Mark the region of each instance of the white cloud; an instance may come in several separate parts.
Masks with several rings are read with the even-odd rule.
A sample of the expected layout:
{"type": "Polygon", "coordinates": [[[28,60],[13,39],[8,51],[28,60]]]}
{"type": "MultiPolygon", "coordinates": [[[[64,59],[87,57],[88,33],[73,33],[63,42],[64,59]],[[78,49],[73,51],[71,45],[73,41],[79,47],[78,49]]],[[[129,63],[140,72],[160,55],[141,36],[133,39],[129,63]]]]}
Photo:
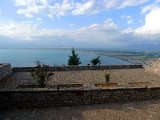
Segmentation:
{"type": "Polygon", "coordinates": [[[35,35],[34,34],[36,35],[34,31],[38,29],[36,29],[37,27],[37,25],[23,23],[17,24],[19,23],[10,22],[6,24],[0,24],[0,32],[1,30],[0,35],[2,36],[6,36],[11,38],[15,38],[24,39],[31,40],[31,37],[35,35]]]}
{"type": "Polygon", "coordinates": [[[142,14],[144,14],[150,12],[152,10],[154,10],[160,7],[158,4],[151,4],[149,5],[148,5],[142,8],[141,13],[142,14]]]}
{"type": "Polygon", "coordinates": [[[72,27],[77,25],[74,23],[70,23],[69,26],[73,26],[72,27]]]}
{"type": "Polygon", "coordinates": [[[104,46],[105,45],[113,45],[118,44],[120,45],[124,42],[119,42],[119,38],[120,34],[119,30],[116,24],[111,21],[113,20],[110,19],[108,19],[101,24],[93,24],[76,30],[72,30],[54,29],[43,29],[38,26],[38,25],[28,22],[23,22],[19,23],[11,22],[3,24],[0,24],[0,38],[4,36],[14,40],[29,41],[33,41],[33,42],[42,40],[43,42],[46,41],[47,43],[60,40],[69,40],[67,41],[72,43],[76,42],[77,44],[80,42],[84,44],[94,44],[95,46],[99,44],[100,45],[104,46]]]}
{"type": "Polygon", "coordinates": [[[119,8],[123,8],[131,6],[137,6],[138,5],[146,2],[150,0],[123,0],[120,5],[119,8]]]}
{"type": "Polygon", "coordinates": [[[80,1],[72,0],[60,0],[62,1],[56,0],[49,1],[47,0],[15,0],[15,5],[19,7],[18,11],[16,12],[19,14],[25,15],[26,17],[31,18],[35,16],[36,15],[46,15],[51,18],[56,17],[54,16],[58,17],[68,15],[89,15],[99,13],[99,12],[108,10],[113,9],[120,9],[131,6],[135,6],[146,2],[149,0],[121,0],[123,1],[117,0],[84,0],[80,1]]]}
{"type": "Polygon", "coordinates": [[[0,38],[4,37],[8,37],[12,40],[31,41],[35,42],[36,41],[41,41],[41,42],[38,43],[41,44],[42,40],[44,44],[44,42],[48,43],[46,44],[59,42],[59,44],[64,43],[64,39],[67,44],[70,43],[77,43],[75,44],[79,45],[79,43],[83,43],[83,45],[93,45],[93,47],[98,45],[101,46],[124,46],[130,44],[135,44],[136,42],[141,43],[152,42],[156,43],[160,43],[160,39],[159,41],[160,35],[160,9],[150,11],[147,15],[146,13],[145,22],[146,23],[142,26],[136,29],[130,28],[126,29],[122,29],[117,26],[110,18],[105,20],[103,23],[99,24],[95,23],[78,29],[73,29],[68,30],[60,29],[45,29],[41,28],[37,25],[29,21],[26,21],[19,23],[14,22],[0,23],[0,38]]]}
{"type": "Polygon", "coordinates": [[[58,16],[56,17],[63,16],[68,12],[66,11],[68,11],[72,9],[72,4],[67,0],[62,0],[64,1],[60,3],[58,2],[54,2],[53,0],[54,4],[55,5],[51,5],[48,1],[49,0],[16,0],[15,6],[16,5],[20,7],[23,7],[21,8],[16,12],[19,14],[25,15],[26,17],[30,18],[34,16],[34,15],[45,14],[49,17],[58,16]]]}
{"type": "Polygon", "coordinates": [[[136,30],[136,33],[140,34],[149,35],[147,36],[151,35],[160,34],[160,21],[159,23],[160,19],[160,8],[158,9],[151,10],[146,16],[145,19],[145,25],[141,27],[136,30]]]}
{"type": "Polygon", "coordinates": [[[88,26],[82,28],[79,30],[85,30],[83,29],[88,30],[92,30],[90,31],[95,30],[114,30],[118,29],[117,25],[111,20],[113,19],[108,18],[110,19],[106,19],[103,24],[92,24],[88,26]]]}
{"type": "Polygon", "coordinates": [[[128,28],[123,30],[122,29],[122,34],[131,33],[135,31],[136,30],[132,28],[128,28]]]}
{"type": "Polygon", "coordinates": [[[27,40],[31,40],[37,37],[46,36],[46,37],[49,36],[69,35],[69,36],[73,34],[67,34],[71,32],[72,33],[74,32],[75,34],[81,32],[91,30],[89,31],[102,30],[113,30],[117,29],[117,25],[111,21],[113,20],[111,19],[106,19],[103,24],[94,24],[75,30],[71,30],[55,29],[46,29],[38,28],[40,27],[36,24],[34,24],[30,21],[24,21],[19,23],[13,22],[1,23],[0,26],[0,35],[16,38],[24,39],[27,40]]]}
{"type": "Polygon", "coordinates": [[[38,17],[39,18],[35,18],[37,19],[35,20],[42,21],[42,18],[38,17]]]}
{"type": "Polygon", "coordinates": [[[126,24],[132,24],[133,22],[133,20],[132,16],[127,16],[125,15],[120,17],[128,23],[126,24]]]}
{"type": "Polygon", "coordinates": [[[73,16],[74,15],[87,14],[85,13],[90,14],[94,14],[100,11],[95,8],[96,4],[96,1],[94,0],[90,0],[85,3],[83,4],[78,4],[76,5],[74,10],[72,12],[73,16]]]}
{"type": "Polygon", "coordinates": [[[160,21],[159,23],[160,19],[160,8],[158,9],[151,10],[147,15],[146,13],[145,20],[145,24],[142,26],[138,28],[132,29],[134,28],[129,28],[121,31],[123,35],[123,37],[124,35],[126,39],[127,37],[128,35],[128,42],[131,38],[132,39],[131,43],[139,43],[137,44],[146,43],[144,44],[149,43],[151,44],[156,43],[160,44],[160,21]]]}
{"type": "Polygon", "coordinates": [[[98,6],[100,3],[101,7],[99,8],[103,7],[105,9],[120,9],[128,7],[135,6],[142,4],[150,0],[101,0],[104,2],[97,2],[98,6]]]}

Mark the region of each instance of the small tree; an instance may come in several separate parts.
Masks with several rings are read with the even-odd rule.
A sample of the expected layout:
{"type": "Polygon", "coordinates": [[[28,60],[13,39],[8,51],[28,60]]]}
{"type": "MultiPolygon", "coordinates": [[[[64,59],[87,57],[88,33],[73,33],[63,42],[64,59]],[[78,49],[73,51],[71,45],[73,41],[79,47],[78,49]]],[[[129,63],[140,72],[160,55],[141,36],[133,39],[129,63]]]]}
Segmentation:
{"type": "Polygon", "coordinates": [[[96,65],[100,65],[101,64],[100,60],[100,56],[99,56],[95,58],[94,57],[91,61],[91,64],[95,66],[96,65]]]}
{"type": "Polygon", "coordinates": [[[32,70],[31,74],[34,80],[36,80],[36,81],[40,87],[45,87],[46,85],[45,86],[45,81],[47,81],[48,80],[50,76],[54,75],[54,73],[50,72],[48,74],[48,66],[46,65],[41,65],[38,61],[37,66],[35,70],[32,70]]]}
{"type": "Polygon", "coordinates": [[[105,73],[105,75],[104,75],[106,83],[109,83],[110,81],[110,74],[109,73],[105,73]]]}
{"type": "Polygon", "coordinates": [[[77,53],[76,55],[74,48],[72,48],[72,54],[73,55],[69,56],[68,63],[68,65],[77,65],[81,64],[80,60],[80,56],[79,58],[77,53]]]}

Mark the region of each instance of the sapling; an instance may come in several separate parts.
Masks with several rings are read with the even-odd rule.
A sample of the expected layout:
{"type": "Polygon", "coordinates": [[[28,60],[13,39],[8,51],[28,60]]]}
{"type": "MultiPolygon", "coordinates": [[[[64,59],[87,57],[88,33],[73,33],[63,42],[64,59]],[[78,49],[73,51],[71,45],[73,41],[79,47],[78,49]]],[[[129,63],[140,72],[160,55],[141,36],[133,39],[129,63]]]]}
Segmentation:
{"type": "Polygon", "coordinates": [[[110,81],[110,74],[109,73],[105,73],[105,75],[104,75],[106,83],[109,83],[110,81]]]}
{"type": "Polygon", "coordinates": [[[48,66],[46,65],[37,64],[37,66],[35,70],[32,70],[31,74],[34,80],[36,80],[36,81],[40,87],[45,87],[46,86],[45,82],[53,75],[55,74],[51,72],[48,72],[48,66]]]}

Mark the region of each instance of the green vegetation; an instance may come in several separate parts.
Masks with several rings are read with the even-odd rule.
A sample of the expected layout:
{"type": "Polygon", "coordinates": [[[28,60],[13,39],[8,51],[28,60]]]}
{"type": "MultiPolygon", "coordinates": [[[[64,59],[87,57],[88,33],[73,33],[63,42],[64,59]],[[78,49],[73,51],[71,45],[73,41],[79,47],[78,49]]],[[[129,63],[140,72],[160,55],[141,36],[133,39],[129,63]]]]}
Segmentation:
{"type": "Polygon", "coordinates": [[[108,56],[118,58],[122,60],[125,60],[130,62],[134,64],[147,64],[148,60],[155,58],[155,59],[160,58],[160,52],[159,50],[155,51],[144,51],[146,50],[142,51],[134,50],[135,51],[127,50],[89,50],[86,52],[90,51],[88,52],[93,52],[100,55],[108,56]]]}
{"type": "Polygon", "coordinates": [[[91,61],[91,64],[95,66],[98,65],[102,64],[101,63],[100,60],[100,56],[99,56],[95,58],[94,57],[91,61]]]}
{"type": "Polygon", "coordinates": [[[48,66],[46,65],[41,65],[40,62],[37,62],[37,66],[36,69],[31,72],[31,74],[34,80],[36,80],[36,81],[40,87],[45,87],[46,85],[45,83],[49,78],[51,76],[55,74],[51,72],[47,72],[48,70],[48,66]]]}
{"type": "Polygon", "coordinates": [[[104,75],[106,83],[109,83],[110,81],[110,74],[109,73],[105,73],[105,75],[104,75]]]}
{"type": "Polygon", "coordinates": [[[80,56],[79,58],[77,53],[76,55],[74,48],[72,48],[72,54],[73,55],[69,56],[68,65],[77,65],[81,64],[80,60],[80,56]]]}

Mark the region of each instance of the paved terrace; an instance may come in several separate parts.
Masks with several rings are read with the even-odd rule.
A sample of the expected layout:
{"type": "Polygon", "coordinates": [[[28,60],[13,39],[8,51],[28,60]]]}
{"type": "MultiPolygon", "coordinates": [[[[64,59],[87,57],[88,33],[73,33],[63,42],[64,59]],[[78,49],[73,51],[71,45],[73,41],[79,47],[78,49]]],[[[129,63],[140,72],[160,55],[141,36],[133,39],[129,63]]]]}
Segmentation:
{"type": "MultiPolygon", "coordinates": [[[[160,100],[148,100],[146,101],[141,101],[129,103],[121,103],[103,104],[99,105],[73,106],[59,107],[37,108],[22,109],[8,110],[1,110],[0,113],[0,119],[3,120],[29,120],[27,119],[34,120],[40,120],[38,119],[44,120],[48,119],[49,120],[101,120],[159,120],[160,116],[160,100]]],[[[55,84],[70,83],[86,83],[90,84],[97,83],[105,83],[104,76],[104,72],[107,72],[111,74],[111,82],[117,82],[123,84],[123,83],[134,82],[149,82],[154,86],[159,86],[160,84],[160,77],[156,72],[149,69],[145,69],[141,68],[142,69],[118,69],[103,71],[105,70],[99,70],[77,71],[63,71],[55,72],[55,76],[46,83],[49,85],[55,84]]],[[[0,87],[1,89],[5,88],[10,89],[15,88],[20,84],[28,84],[35,83],[35,82],[30,75],[30,73],[26,72],[16,72],[9,77],[1,81],[0,82],[0,87]]]]}
{"type": "MultiPolygon", "coordinates": [[[[160,86],[160,76],[157,74],[142,68],[137,68],[135,69],[119,69],[101,70],[84,70],[86,71],[81,70],[77,71],[59,71],[53,72],[56,74],[48,81],[47,82],[47,86],[51,86],[59,84],[75,84],[75,83],[88,85],[100,83],[106,83],[105,80],[104,75],[106,72],[110,74],[111,77],[110,82],[114,82],[121,84],[126,84],[136,82],[147,82],[151,83],[148,85],[156,87],[160,86]]],[[[29,72],[15,72],[10,76],[5,79],[0,81],[0,89],[13,89],[17,87],[18,85],[29,84],[36,84],[35,80],[32,79],[32,77],[29,72]]]]}
{"type": "Polygon", "coordinates": [[[141,101],[129,103],[119,103],[105,104],[95,105],[75,106],[58,107],[38,108],[21,109],[7,110],[1,110],[0,113],[0,120],[159,120],[160,118],[160,100],[149,100],[147,101],[141,101]]]}

